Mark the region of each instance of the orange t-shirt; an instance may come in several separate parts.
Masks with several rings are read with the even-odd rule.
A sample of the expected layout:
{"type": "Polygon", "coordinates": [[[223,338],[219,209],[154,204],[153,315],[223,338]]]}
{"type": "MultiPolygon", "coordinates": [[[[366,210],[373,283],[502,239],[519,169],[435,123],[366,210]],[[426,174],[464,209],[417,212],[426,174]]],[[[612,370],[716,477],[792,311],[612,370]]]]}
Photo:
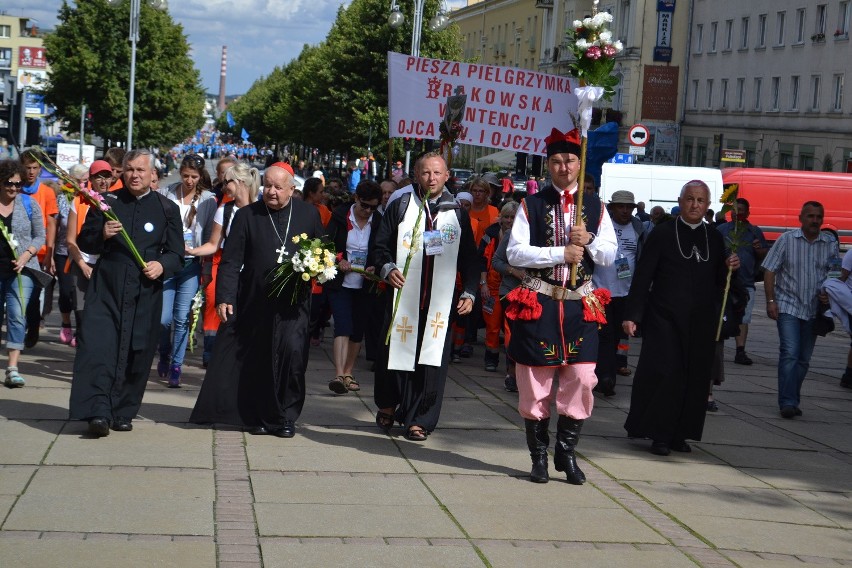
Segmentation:
{"type": "MultiPolygon", "coordinates": [[[[46,229],[49,216],[57,216],[59,212],[54,190],[50,187],[43,183],[40,183],[38,189],[30,197],[38,203],[42,213],[44,225],[46,229]]],[[[45,244],[37,253],[40,262],[43,262],[45,257],[47,248],[45,244]]]]}
{"type": "Polygon", "coordinates": [[[326,205],[319,203],[314,204],[320,214],[322,225],[326,228],[332,216],[332,212],[326,205]]]}
{"type": "Polygon", "coordinates": [[[478,222],[474,229],[474,235],[477,248],[484,234],[486,229],[499,220],[499,212],[497,208],[490,204],[478,212],[471,208],[468,213],[470,217],[478,222]]]}

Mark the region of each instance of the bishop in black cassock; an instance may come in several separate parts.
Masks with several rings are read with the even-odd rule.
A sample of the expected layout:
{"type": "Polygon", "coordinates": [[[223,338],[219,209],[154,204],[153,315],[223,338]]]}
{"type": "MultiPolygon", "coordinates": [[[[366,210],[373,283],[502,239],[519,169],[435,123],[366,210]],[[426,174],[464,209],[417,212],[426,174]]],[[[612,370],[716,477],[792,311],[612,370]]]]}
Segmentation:
{"type": "Polygon", "coordinates": [[[206,376],[190,420],[202,424],[221,423],[244,427],[254,434],[270,434],[280,437],[292,437],[305,400],[305,377],[309,347],[310,285],[300,281],[295,303],[292,288],[277,297],[271,297],[268,276],[278,264],[278,251],[283,245],[290,256],[299,249],[291,238],[304,233],[311,239],[325,235],[319,214],[314,206],[292,197],[295,186],[292,175],[280,165],[266,169],[263,199],[235,212],[223,252],[216,283],[217,312],[222,320],[206,376]]]}

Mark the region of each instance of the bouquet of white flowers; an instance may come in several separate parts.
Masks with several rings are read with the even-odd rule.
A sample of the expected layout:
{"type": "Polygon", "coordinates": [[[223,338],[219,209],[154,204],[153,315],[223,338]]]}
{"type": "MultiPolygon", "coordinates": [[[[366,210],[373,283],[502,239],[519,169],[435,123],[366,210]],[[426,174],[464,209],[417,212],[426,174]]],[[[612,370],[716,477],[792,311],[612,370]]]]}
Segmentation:
{"type": "Polygon", "coordinates": [[[613,41],[612,32],[605,27],[612,21],[612,15],[606,12],[597,12],[593,16],[573,21],[573,28],[567,31],[568,46],[574,55],[574,59],[569,65],[570,74],[583,81],[585,85],[599,86],[604,89],[604,100],[610,100],[614,93],[614,88],[618,83],[618,78],[612,75],[615,63],[615,56],[623,50],[622,42],[617,40],[613,41]]]}
{"type": "Polygon", "coordinates": [[[335,278],[337,274],[336,258],[334,246],[325,238],[319,238],[309,239],[307,234],[303,233],[293,237],[292,242],[300,246],[291,257],[283,246],[275,251],[279,253],[278,260],[278,265],[270,274],[270,297],[280,297],[286,288],[293,287],[291,300],[292,305],[296,303],[300,291],[304,290],[312,278],[316,278],[320,285],[335,278]]]}

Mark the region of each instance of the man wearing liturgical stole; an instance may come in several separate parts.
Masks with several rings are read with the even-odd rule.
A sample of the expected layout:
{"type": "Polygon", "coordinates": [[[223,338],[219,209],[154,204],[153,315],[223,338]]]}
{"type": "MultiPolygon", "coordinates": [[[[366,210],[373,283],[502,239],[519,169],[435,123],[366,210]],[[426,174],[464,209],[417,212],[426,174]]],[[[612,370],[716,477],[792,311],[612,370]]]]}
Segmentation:
{"type": "Polygon", "coordinates": [[[544,484],[549,480],[548,467],[549,427],[552,397],[551,388],[555,376],[560,382],[555,397],[558,416],[554,464],[557,471],[565,472],[569,483],[580,485],[586,478],[577,465],[574,452],[584,420],[590,416],[593,405],[593,389],[597,382],[595,372],[598,344],[598,323],[603,317],[603,304],[609,300],[606,290],[594,290],[591,280],[595,264],[609,266],[615,261],[617,242],[611,219],[599,198],[587,194],[583,200],[581,217],[575,221],[574,197],[577,190],[580,167],[580,137],[576,129],[565,134],[554,128],[546,139],[547,167],[553,182],[524,200],[517,214],[507,248],[508,261],[513,267],[525,268],[527,275],[521,285],[506,296],[510,303],[505,315],[513,321],[508,353],[516,362],[516,374],[519,393],[519,411],[525,420],[527,442],[532,460],[531,481],[544,484]],[[571,264],[578,264],[576,286],[570,284],[571,264]]]}
{"type": "Polygon", "coordinates": [[[380,275],[395,289],[393,301],[387,303],[382,339],[391,331],[388,346],[384,341],[376,362],[374,399],[379,409],[376,418],[377,426],[387,433],[397,420],[404,426],[406,439],[423,442],[436,426],[440,413],[450,353],[450,323],[455,314],[464,315],[471,312],[479,275],[478,256],[468,215],[444,187],[449,177],[446,163],[439,153],[427,153],[416,162],[415,169],[418,185],[388,205],[375,239],[373,264],[380,269],[380,275]],[[461,272],[463,291],[459,298],[454,298],[456,272],[461,272]],[[392,309],[397,301],[399,306],[394,318],[392,309]],[[402,272],[407,265],[408,272],[405,277],[402,272]]]}

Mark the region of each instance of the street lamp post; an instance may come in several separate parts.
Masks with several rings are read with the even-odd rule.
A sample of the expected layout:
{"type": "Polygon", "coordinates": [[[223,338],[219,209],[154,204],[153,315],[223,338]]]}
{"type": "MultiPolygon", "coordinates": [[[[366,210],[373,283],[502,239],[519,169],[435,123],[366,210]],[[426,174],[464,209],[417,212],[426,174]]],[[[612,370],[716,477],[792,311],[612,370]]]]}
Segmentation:
{"type": "MultiPolygon", "coordinates": [[[[130,11],[129,40],[131,43],[131,59],[129,91],[128,127],[127,136],[126,151],[132,149],[133,135],[133,125],[135,94],[135,83],[136,63],[137,43],[140,39],[139,34],[139,26],[142,0],[130,0],[130,11]]],[[[147,0],[148,4],[157,9],[163,10],[167,10],[167,0],[147,0]]],[[[115,5],[119,4],[123,0],[107,0],[110,4],[115,5]]]]}
{"type": "MultiPolygon", "coordinates": [[[[414,14],[412,24],[412,36],[410,54],[416,57],[420,57],[420,47],[423,22],[423,13],[426,0],[414,0],[414,14]]],[[[391,8],[391,12],[388,17],[388,23],[394,30],[403,25],[405,18],[401,11],[397,0],[392,0],[391,8]]],[[[429,22],[430,29],[434,31],[439,31],[445,28],[449,23],[449,18],[445,15],[443,7],[429,22]]],[[[410,165],[410,150],[406,150],[405,171],[408,172],[410,165]]]]}

